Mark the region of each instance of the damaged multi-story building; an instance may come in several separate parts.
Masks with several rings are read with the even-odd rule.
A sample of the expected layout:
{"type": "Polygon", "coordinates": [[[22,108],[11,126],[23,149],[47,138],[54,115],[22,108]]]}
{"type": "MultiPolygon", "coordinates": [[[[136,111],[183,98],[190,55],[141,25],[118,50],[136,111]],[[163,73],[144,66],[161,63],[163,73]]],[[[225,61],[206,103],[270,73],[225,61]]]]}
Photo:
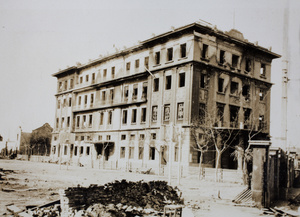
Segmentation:
{"type": "MultiPolygon", "coordinates": [[[[220,117],[216,127],[232,129],[236,136],[235,140],[222,155],[221,168],[236,169],[240,166],[234,159],[231,153],[235,150],[235,146],[242,140],[245,148],[248,142],[249,130],[254,131],[263,138],[269,134],[270,113],[271,63],[273,59],[281,57],[268,49],[264,48],[255,43],[248,42],[239,31],[233,29],[228,32],[219,31],[216,27],[209,26],[196,22],[153,37],[127,49],[115,53],[86,63],[69,67],[52,75],[57,78],[57,83],[55,124],[53,133],[51,154],[52,160],[99,168],[133,170],[137,168],[147,168],[157,172],[168,165],[177,166],[179,161],[184,173],[190,168],[198,166],[200,152],[195,149],[190,127],[194,118],[203,115],[202,108],[211,111],[215,111],[215,115],[220,117]],[[251,115],[254,128],[250,129],[248,120],[251,115]]],[[[215,166],[216,151],[212,148],[204,155],[204,165],[208,167],[215,166]]]]}

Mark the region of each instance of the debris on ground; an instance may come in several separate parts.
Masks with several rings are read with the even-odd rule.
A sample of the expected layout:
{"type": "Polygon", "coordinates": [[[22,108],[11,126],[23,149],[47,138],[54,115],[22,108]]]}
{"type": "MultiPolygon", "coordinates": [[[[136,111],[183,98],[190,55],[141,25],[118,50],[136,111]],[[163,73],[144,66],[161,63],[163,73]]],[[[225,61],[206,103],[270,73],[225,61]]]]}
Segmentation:
{"type": "Polygon", "coordinates": [[[47,206],[35,207],[24,212],[33,216],[89,216],[96,217],[100,216],[107,217],[122,217],[156,215],[162,215],[166,205],[174,204],[179,205],[183,205],[183,200],[181,196],[181,192],[175,187],[170,186],[164,181],[154,181],[146,182],[142,181],[134,182],[123,180],[121,181],[117,181],[100,186],[96,185],[91,185],[88,187],[71,187],[61,191],[60,207],[56,204],[49,204],[52,206],[47,206]]]}
{"type": "Polygon", "coordinates": [[[288,202],[289,200],[289,205],[291,205],[300,206],[300,194],[299,194],[293,198],[289,199],[288,202]]]}
{"type": "Polygon", "coordinates": [[[270,208],[264,208],[264,210],[263,214],[270,215],[278,216],[278,217],[282,216],[289,217],[295,217],[299,216],[298,213],[295,212],[291,210],[287,211],[286,210],[274,207],[273,208],[269,207],[270,208]]]}

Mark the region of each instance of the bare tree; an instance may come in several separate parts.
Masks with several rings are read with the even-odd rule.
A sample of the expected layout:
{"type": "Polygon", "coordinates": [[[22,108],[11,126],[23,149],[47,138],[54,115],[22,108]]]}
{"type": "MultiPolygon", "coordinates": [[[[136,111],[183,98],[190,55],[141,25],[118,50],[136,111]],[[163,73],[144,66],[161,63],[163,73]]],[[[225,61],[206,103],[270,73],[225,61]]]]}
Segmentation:
{"type": "MultiPolygon", "coordinates": [[[[217,105],[217,110],[213,109],[209,111],[205,108],[201,108],[199,117],[193,118],[192,131],[192,135],[195,141],[196,145],[196,150],[202,151],[201,155],[207,151],[210,146],[214,147],[216,152],[215,175],[215,181],[219,181],[219,168],[221,168],[221,158],[223,153],[230,147],[231,147],[236,138],[239,134],[239,128],[237,128],[237,116],[231,119],[230,127],[226,126],[223,122],[224,117],[224,113],[217,105]]],[[[203,157],[201,161],[202,164],[203,157]]]]}
{"type": "Polygon", "coordinates": [[[205,133],[205,131],[206,129],[203,130],[204,126],[203,125],[204,121],[202,120],[206,117],[200,117],[196,119],[195,119],[192,125],[191,126],[191,134],[193,141],[194,139],[194,143],[193,147],[195,151],[196,150],[200,152],[199,163],[199,177],[197,178],[201,179],[203,175],[202,166],[203,159],[204,153],[208,151],[210,147],[212,147],[213,144],[211,142],[210,134],[205,133]]]}

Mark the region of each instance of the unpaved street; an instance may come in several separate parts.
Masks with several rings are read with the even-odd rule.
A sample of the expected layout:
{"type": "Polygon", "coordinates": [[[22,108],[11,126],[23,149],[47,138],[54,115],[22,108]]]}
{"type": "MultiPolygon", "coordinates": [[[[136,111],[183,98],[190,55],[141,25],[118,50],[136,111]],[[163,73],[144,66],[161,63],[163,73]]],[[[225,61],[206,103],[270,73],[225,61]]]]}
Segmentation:
{"type": "MultiPolygon", "coordinates": [[[[93,184],[101,185],[111,181],[125,179],[129,181],[134,181],[143,180],[147,181],[156,180],[161,180],[168,181],[167,177],[163,177],[154,175],[148,175],[118,171],[93,169],[87,168],[53,164],[11,160],[0,160],[0,167],[4,170],[6,175],[2,177],[1,183],[0,200],[0,215],[8,214],[5,205],[13,203],[17,206],[22,209],[30,205],[41,205],[59,199],[58,190],[64,188],[71,187],[79,185],[86,186],[93,184]]],[[[180,185],[178,187],[183,193],[185,204],[189,204],[193,209],[194,216],[260,216],[263,212],[257,208],[239,207],[235,206],[231,201],[236,195],[244,189],[243,185],[230,183],[217,183],[205,181],[200,181],[193,179],[183,178],[180,185]],[[218,199],[218,191],[220,196],[218,199]]],[[[172,185],[177,185],[177,180],[174,175],[172,181],[172,185]]]]}

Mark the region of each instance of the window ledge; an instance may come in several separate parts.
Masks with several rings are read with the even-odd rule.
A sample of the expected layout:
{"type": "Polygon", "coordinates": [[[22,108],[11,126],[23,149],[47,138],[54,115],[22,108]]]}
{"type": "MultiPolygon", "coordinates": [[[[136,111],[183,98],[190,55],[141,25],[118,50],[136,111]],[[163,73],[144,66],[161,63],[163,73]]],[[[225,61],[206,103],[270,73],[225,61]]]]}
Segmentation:
{"type": "Polygon", "coordinates": [[[171,61],[167,61],[165,64],[175,63],[174,62],[174,60],[169,60],[171,61]]]}
{"type": "Polygon", "coordinates": [[[209,62],[209,59],[201,57],[200,59],[203,61],[209,62]]]}
{"type": "Polygon", "coordinates": [[[161,64],[157,64],[152,67],[157,67],[161,66],[161,64]]]}
{"type": "Polygon", "coordinates": [[[178,61],[186,59],[188,59],[188,57],[186,56],[184,57],[182,57],[178,59],[178,61]]]}
{"type": "Polygon", "coordinates": [[[239,97],[237,94],[230,94],[230,97],[240,98],[239,97]]]}
{"type": "Polygon", "coordinates": [[[264,75],[260,75],[260,78],[266,79],[266,76],[264,75]]]}
{"type": "Polygon", "coordinates": [[[221,92],[217,91],[217,93],[221,95],[225,95],[225,92],[221,92]]]}

